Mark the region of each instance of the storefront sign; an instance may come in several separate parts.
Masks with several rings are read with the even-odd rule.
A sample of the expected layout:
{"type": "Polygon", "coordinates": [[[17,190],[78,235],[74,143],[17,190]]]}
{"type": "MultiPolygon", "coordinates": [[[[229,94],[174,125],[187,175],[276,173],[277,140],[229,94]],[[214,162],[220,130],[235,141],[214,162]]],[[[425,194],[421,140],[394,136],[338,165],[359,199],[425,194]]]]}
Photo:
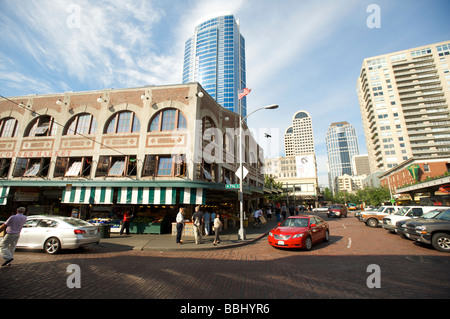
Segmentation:
{"type": "Polygon", "coordinates": [[[37,201],[39,198],[39,193],[37,192],[15,192],[14,195],[14,201],[22,202],[23,201],[37,201]]]}
{"type": "Polygon", "coordinates": [[[51,150],[53,151],[30,151],[8,152],[0,152],[0,158],[11,158],[16,157],[23,158],[42,157],[65,156],[70,156],[71,151],[70,150],[62,151],[55,151],[51,150]]]}

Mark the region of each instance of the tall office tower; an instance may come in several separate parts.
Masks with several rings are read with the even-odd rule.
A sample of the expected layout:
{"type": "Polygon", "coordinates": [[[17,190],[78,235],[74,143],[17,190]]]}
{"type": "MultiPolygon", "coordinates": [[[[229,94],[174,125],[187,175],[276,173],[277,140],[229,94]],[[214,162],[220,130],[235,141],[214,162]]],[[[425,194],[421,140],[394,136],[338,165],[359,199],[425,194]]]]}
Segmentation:
{"type": "Polygon", "coordinates": [[[371,169],[372,172],[389,169],[411,157],[419,157],[445,155],[450,154],[450,57],[450,41],[438,43],[373,57],[364,59],[360,75],[357,81],[357,90],[371,169]]]}
{"type": "Polygon", "coordinates": [[[295,113],[292,120],[292,125],[287,128],[284,135],[285,149],[285,157],[280,158],[278,168],[278,177],[276,180],[283,183],[286,190],[294,192],[296,198],[300,198],[305,203],[313,204],[317,207],[318,182],[317,171],[317,161],[316,163],[313,135],[312,121],[308,112],[302,110],[295,113]]]}
{"type": "Polygon", "coordinates": [[[314,154],[315,152],[313,136],[312,121],[310,116],[308,112],[304,111],[298,111],[294,116],[292,122],[292,126],[288,127],[285,132],[284,138],[285,142],[285,155],[288,156],[301,155],[314,154]]]}
{"type": "Polygon", "coordinates": [[[185,44],[183,76],[182,83],[199,82],[206,91],[222,106],[239,114],[239,103],[241,104],[242,110],[242,116],[246,116],[247,112],[246,97],[238,100],[238,91],[246,87],[245,41],[240,32],[239,20],[235,20],[231,13],[227,13],[205,18],[195,27],[194,34],[185,44]]]}
{"type": "Polygon", "coordinates": [[[354,174],[352,170],[352,161],[354,156],[359,154],[359,149],[357,136],[354,127],[347,122],[343,121],[343,122],[332,123],[327,131],[326,140],[328,163],[329,186],[333,189],[333,193],[337,189],[336,180],[337,177],[342,176],[346,174],[350,176],[354,174]]]}

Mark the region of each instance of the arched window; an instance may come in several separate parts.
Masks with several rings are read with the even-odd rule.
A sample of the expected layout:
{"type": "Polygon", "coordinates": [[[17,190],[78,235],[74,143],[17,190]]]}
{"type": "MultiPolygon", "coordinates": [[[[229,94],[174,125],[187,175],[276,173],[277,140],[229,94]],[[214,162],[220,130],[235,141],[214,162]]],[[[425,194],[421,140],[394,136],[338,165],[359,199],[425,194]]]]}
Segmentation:
{"type": "Polygon", "coordinates": [[[158,112],[153,118],[150,123],[149,128],[149,132],[160,131],[184,130],[187,128],[187,124],[186,119],[182,112],[177,109],[165,109],[158,112]]]}
{"type": "Polygon", "coordinates": [[[52,136],[56,135],[57,126],[58,125],[54,123],[54,119],[50,116],[46,115],[42,115],[32,121],[25,131],[24,137],[31,136],[52,136]]]}
{"type": "Polygon", "coordinates": [[[97,123],[95,119],[92,115],[87,113],[82,113],[84,114],[79,114],[77,115],[71,120],[66,128],[65,132],[63,132],[63,135],[90,134],[94,134],[96,132],[97,128],[97,123]]]}
{"type": "Polygon", "coordinates": [[[0,120],[0,137],[17,137],[18,129],[19,129],[19,125],[17,120],[13,118],[5,118],[0,120]]]}
{"type": "Polygon", "coordinates": [[[140,123],[137,117],[134,112],[128,111],[122,111],[124,112],[119,112],[114,115],[109,121],[106,126],[105,134],[114,133],[125,133],[138,132],[140,129],[140,123]]]}
{"type": "Polygon", "coordinates": [[[212,133],[214,132],[208,129],[211,129],[216,127],[216,126],[213,120],[209,117],[203,117],[202,122],[202,135],[205,141],[207,140],[214,141],[215,139],[215,135],[212,133]]]}

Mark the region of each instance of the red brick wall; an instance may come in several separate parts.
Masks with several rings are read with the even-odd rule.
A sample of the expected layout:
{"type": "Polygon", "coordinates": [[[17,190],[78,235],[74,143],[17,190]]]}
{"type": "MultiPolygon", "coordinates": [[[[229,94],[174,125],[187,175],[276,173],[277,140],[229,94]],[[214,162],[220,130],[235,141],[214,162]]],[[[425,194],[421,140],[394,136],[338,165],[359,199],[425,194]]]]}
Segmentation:
{"type": "MultiPolygon", "coordinates": [[[[431,178],[443,175],[447,170],[446,164],[450,162],[444,161],[442,162],[430,162],[414,163],[420,166],[418,177],[419,175],[419,182],[425,181],[429,177],[431,178]],[[429,168],[429,172],[425,172],[424,167],[425,164],[428,164],[429,168]]],[[[396,189],[408,184],[413,184],[415,181],[406,167],[398,171],[393,173],[389,176],[389,180],[391,189],[396,189]]],[[[381,178],[380,184],[383,186],[388,187],[388,177],[381,178]]]]}

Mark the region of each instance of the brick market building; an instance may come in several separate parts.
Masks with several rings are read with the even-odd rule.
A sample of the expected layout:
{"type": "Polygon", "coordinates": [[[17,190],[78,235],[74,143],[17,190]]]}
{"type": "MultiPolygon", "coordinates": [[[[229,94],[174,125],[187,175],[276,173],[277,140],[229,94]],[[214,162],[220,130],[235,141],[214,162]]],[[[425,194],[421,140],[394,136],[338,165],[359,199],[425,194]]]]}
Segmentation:
{"type": "MultiPolygon", "coordinates": [[[[180,204],[186,206],[189,214],[194,205],[202,205],[207,209],[224,211],[232,215],[236,212],[237,190],[226,188],[226,184],[240,183],[235,174],[239,165],[238,160],[237,134],[239,125],[239,115],[222,107],[209,96],[197,82],[188,84],[119,89],[109,89],[93,91],[11,97],[0,99],[0,177],[0,215],[10,214],[19,205],[27,205],[29,214],[38,213],[69,215],[75,208],[81,217],[104,216],[115,217],[122,209],[131,208],[136,214],[162,219],[169,215],[174,217],[180,204]]],[[[249,172],[245,180],[244,198],[246,211],[252,206],[256,206],[268,190],[264,190],[264,177],[262,173],[262,150],[251,135],[246,130],[244,161],[249,172]]]]}

